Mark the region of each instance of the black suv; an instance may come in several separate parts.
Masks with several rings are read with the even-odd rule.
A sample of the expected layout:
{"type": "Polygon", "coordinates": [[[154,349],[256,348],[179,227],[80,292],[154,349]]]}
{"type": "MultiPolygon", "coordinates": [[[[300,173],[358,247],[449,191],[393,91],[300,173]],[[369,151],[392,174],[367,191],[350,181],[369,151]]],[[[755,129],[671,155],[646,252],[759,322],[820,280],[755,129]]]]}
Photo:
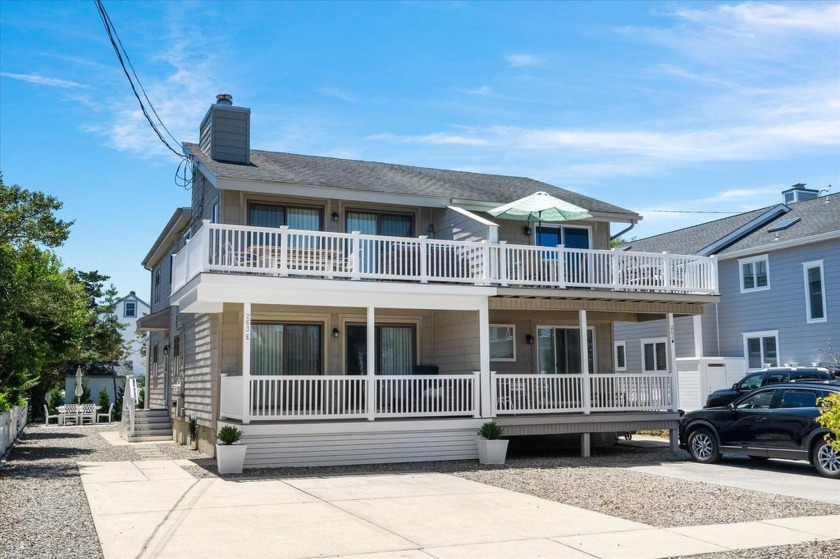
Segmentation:
{"type": "Polygon", "coordinates": [[[740,381],[734,384],[731,388],[714,391],[708,395],[705,406],[706,408],[724,406],[745,394],[749,393],[756,389],[770,384],[794,381],[795,382],[806,380],[832,380],[836,378],[828,369],[819,367],[775,367],[748,374],[740,381]]]}
{"type": "Polygon", "coordinates": [[[840,393],[840,381],[813,381],[807,382],[772,384],[744,396],[725,407],[696,410],[685,414],[679,421],[680,447],[688,451],[695,461],[709,463],[718,461],[723,453],[743,454],[758,460],[777,458],[809,461],[822,476],[840,480],[840,453],[827,443],[824,437],[829,431],[815,421],[819,415],[818,400],[832,393],[840,393]]]}

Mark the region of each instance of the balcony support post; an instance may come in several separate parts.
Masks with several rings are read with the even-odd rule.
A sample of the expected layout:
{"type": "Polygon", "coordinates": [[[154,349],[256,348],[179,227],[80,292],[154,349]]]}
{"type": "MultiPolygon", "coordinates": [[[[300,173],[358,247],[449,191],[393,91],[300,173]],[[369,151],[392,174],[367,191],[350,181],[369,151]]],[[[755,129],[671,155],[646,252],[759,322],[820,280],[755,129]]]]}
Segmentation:
{"type": "Polygon", "coordinates": [[[367,334],[367,352],[366,375],[366,396],[367,418],[370,422],[375,419],[376,411],[378,407],[376,387],[376,373],[375,369],[376,365],[375,320],[375,309],[372,305],[367,308],[367,318],[366,322],[367,334]]]}
{"type": "Polygon", "coordinates": [[[677,411],[679,404],[678,377],[676,355],[674,313],[667,313],[666,318],[668,333],[668,368],[670,372],[671,388],[671,403],[670,410],[677,411]]]}
{"type": "Polygon", "coordinates": [[[251,336],[251,303],[246,301],[243,305],[243,326],[242,351],[242,423],[246,424],[250,423],[250,414],[251,416],[250,401],[251,388],[250,384],[251,376],[250,372],[251,350],[251,346],[250,342],[251,336]]]}
{"type": "Polygon", "coordinates": [[[279,270],[280,276],[285,277],[289,275],[288,270],[288,257],[289,235],[289,227],[286,225],[280,227],[280,237],[279,270]]]}
{"type": "Polygon", "coordinates": [[[582,308],[579,312],[580,345],[581,365],[581,369],[583,385],[583,414],[591,414],[592,397],[591,381],[588,358],[588,339],[587,332],[588,328],[587,323],[587,311],[582,308]]]}
{"type": "Polygon", "coordinates": [[[420,282],[425,284],[428,283],[428,237],[422,234],[419,238],[419,266],[420,282]]]}

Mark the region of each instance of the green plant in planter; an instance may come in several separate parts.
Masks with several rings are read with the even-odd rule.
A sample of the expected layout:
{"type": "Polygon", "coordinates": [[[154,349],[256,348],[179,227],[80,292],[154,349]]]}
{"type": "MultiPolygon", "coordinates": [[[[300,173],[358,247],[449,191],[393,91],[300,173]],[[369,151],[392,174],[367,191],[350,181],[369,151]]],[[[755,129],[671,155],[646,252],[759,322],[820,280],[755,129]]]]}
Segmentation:
{"type": "Polygon", "coordinates": [[[503,428],[498,425],[495,422],[491,421],[483,424],[478,431],[478,435],[484,439],[491,440],[496,440],[501,438],[503,434],[503,428]]]}
{"type": "Polygon", "coordinates": [[[239,441],[242,435],[242,431],[231,425],[226,425],[219,430],[217,434],[217,438],[222,445],[231,445],[239,441]]]}

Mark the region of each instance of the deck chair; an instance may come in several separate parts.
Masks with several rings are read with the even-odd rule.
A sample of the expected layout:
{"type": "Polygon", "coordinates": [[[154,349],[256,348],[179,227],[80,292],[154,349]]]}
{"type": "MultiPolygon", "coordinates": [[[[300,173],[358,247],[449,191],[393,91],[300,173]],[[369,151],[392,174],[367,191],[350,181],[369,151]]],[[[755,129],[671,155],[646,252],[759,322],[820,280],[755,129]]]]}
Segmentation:
{"type": "Polygon", "coordinates": [[[109,407],[107,412],[97,413],[96,421],[98,424],[101,418],[107,418],[109,424],[112,423],[112,416],[114,407],[114,403],[112,402],[109,407]]]}
{"type": "Polygon", "coordinates": [[[45,403],[44,408],[45,425],[49,425],[49,420],[54,417],[56,421],[56,425],[60,424],[59,423],[59,416],[58,414],[50,415],[48,407],[45,403]]]}

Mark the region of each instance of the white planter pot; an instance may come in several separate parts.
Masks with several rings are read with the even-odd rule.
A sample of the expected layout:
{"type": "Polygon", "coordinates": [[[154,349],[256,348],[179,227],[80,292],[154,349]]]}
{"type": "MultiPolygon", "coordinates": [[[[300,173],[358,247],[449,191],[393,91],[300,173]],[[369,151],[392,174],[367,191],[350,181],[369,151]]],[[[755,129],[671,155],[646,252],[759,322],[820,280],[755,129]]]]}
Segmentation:
{"type": "Polygon", "coordinates": [[[479,438],[477,442],[479,458],[480,463],[485,464],[504,464],[509,441],[501,439],[494,440],[490,440],[479,438]]]}
{"type": "Polygon", "coordinates": [[[241,473],[243,469],[247,445],[241,444],[226,445],[216,444],[216,456],[218,471],[220,474],[233,473],[241,473]]]}

